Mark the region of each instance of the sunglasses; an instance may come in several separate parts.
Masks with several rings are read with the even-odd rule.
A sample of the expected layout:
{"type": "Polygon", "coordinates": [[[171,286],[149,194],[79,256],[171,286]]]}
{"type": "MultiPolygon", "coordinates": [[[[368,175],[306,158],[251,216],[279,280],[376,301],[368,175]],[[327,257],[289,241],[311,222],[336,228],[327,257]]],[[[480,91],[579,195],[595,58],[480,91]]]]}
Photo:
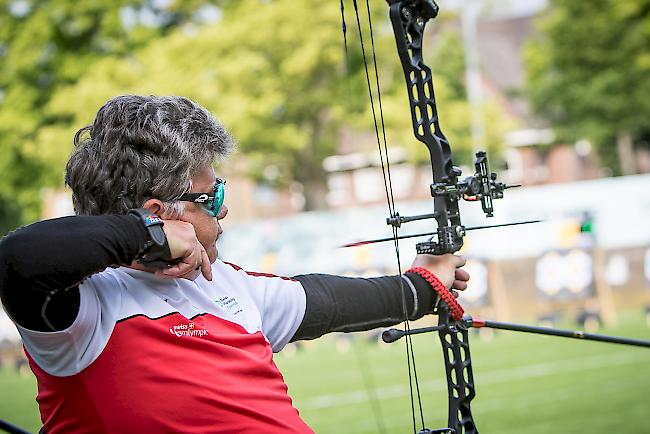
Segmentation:
{"type": "Polygon", "coordinates": [[[176,200],[196,203],[202,206],[211,216],[216,217],[219,215],[224,201],[225,189],[225,185],[226,181],[220,178],[216,178],[213,192],[209,193],[185,193],[176,200]]]}

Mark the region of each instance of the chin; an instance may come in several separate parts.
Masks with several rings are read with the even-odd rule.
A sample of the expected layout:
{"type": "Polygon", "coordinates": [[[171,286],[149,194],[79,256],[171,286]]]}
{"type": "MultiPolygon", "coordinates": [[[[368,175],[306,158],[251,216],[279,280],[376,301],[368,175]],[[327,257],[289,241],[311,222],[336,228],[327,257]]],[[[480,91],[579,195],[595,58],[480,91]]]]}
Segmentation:
{"type": "Polygon", "coordinates": [[[208,257],[211,264],[215,262],[217,260],[218,256],[218,251],[215,246],[215,248],[206,251],[208,257]]]}

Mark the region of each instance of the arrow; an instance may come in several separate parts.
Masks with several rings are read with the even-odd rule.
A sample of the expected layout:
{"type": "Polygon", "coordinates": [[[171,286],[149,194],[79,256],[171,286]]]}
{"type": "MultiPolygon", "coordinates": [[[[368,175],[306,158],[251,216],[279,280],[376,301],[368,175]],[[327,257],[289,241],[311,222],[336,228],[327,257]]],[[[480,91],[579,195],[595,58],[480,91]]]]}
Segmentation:
{"type": "MultiPolygon", "coordinates": [[[[529,220],[525,221],[509,223],[493,225],[489,225],[470,227],[464,228],[464,231],[468,231],[482,229],[486,229],[503,227],[519,225],[542,222],[544,220],[529,220]]],[[[354,247],[369,244],[391,241],[396,239],[393,237],[388,237],[382,238],[361,241],[345,244],[341,246],[341,248],[354,247]]],[[[436,235],[438,232],[431,232],[427,233],[423,233],[400,236],[397,237],[397,239],[404,239],[425,236],[429,236],[436,235]]]]}

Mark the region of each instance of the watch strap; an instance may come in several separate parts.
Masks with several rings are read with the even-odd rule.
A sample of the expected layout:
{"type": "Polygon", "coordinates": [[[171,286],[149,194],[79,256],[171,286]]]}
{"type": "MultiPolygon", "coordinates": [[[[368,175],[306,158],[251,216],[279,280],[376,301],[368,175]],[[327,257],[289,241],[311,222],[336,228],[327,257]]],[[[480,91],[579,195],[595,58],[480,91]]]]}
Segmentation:
{"type": "Polygon", "coordinates": [[[145,208],[131,209],[128,214],[138,218],[145,228],[147,232],[148,238],[145,244],[141,249],[136,259],[138,263],[142,264],[151,268],[167,268],[172,262],[171,253],[164,230],[163,231],[164,222],[159,216],[145,208]]]}

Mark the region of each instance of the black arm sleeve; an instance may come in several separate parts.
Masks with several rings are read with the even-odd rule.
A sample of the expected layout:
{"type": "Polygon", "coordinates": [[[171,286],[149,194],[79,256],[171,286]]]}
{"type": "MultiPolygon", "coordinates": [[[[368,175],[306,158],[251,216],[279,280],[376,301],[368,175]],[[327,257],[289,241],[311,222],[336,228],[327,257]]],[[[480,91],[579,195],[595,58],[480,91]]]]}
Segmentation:
{"type": "Polygon", "coordinates": [[[433,311],[436,297],[427,281],[415,273],[406,273],[406,277],[398,276],[390,276],[366,279],[318,274],[301,275],[292,278],[301,282],[306,294],[306,311],[302,322],[291,341],[313,339],[333,331],[346,332],[370,330],[374,328],[394,325],[404,320],[401,287],[405,291],[406,309],[410,319],[416,319],[433,311]]]}
{"type": "Polygon", "coordinates": [[[128,215],[103,215],[67,217],[39,222],[17,230],[0,240],[0,299],[10,317],[17,323],[26,328],[39,331],[63,330],[72,324],[78,313],[80,296],[78,286],[83,279],[112,265],[129,264],[135,259],[147,242],[147,231],[138,219],[128,215]]]}

